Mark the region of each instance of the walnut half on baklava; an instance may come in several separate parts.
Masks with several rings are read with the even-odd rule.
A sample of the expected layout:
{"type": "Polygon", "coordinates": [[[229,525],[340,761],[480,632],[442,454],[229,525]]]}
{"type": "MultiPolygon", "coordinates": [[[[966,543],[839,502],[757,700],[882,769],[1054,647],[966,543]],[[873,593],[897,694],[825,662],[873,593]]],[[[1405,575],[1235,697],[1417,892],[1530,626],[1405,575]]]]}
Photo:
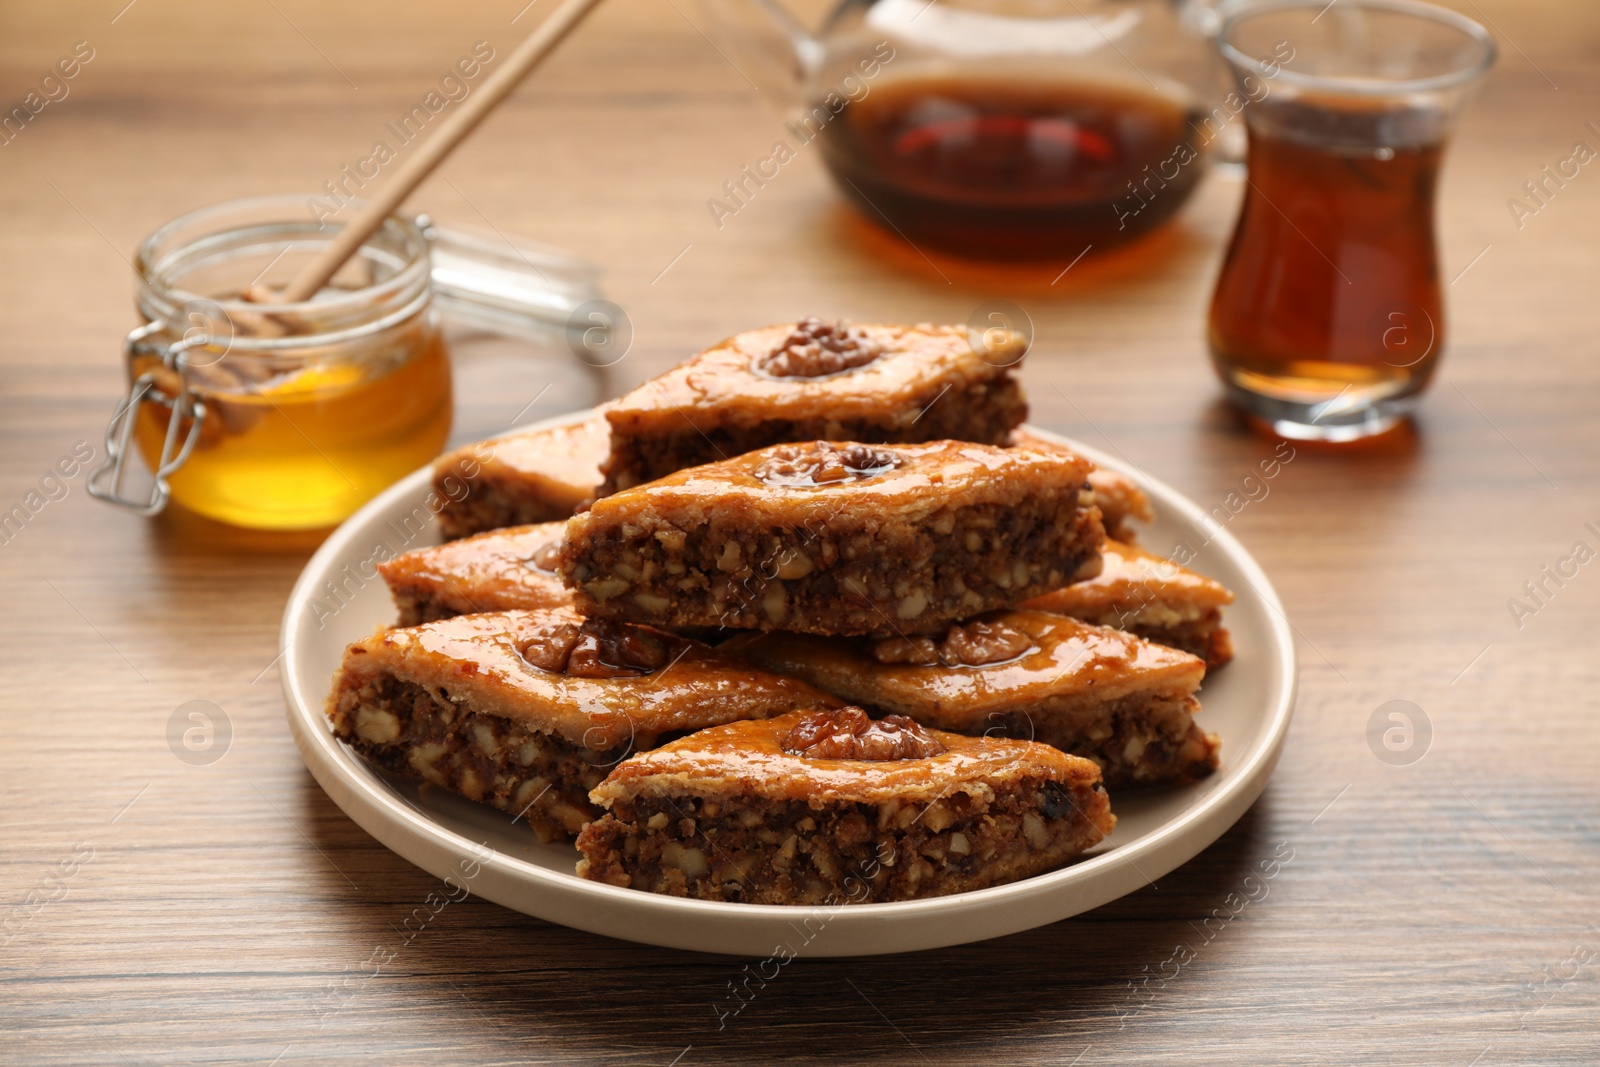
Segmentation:
{"type": "Polygon", "coordinates": [[[576,833],[597,813],[587,795],[628,753],[655,745],[660,739],[739,719],[768,717],[796,709],[839,706],[840,702],[799,680],[756,670],[701,643],[642,627],[585,619],[567,608],[464,616],[382,632],[349,646],[325,708],[336,736],[385,769],[432,784],[527,819],[545,841],[576,833]]]}
{"type": "Polygon", "coordinates": [[[1090,463],[1062,449],[1005,448],[954,441],[888,446],[820,441],[761,449],[729,461],[705,465],[601,499],[570,521],[557,567],[584,612],[674,628],[693,627],[840,633],[922,632],[1042,593],[1097,570],[1103,531],[1086,487],[1090,463]]]}
{"type": "Polygon", "coordinates": [[[895,716],[874,722],[859,708],[804,712],[708,729],[621,763],[590,796],[608,812],[579,835],[579,874],[592,880],[677,896],[748,903],[826,905],[904,900],[980,889],[1051,871],[1103,840],[1116,824],[1096,766],[1047,746],[1001,738],[972,738],[931,730],[895,716]]]}

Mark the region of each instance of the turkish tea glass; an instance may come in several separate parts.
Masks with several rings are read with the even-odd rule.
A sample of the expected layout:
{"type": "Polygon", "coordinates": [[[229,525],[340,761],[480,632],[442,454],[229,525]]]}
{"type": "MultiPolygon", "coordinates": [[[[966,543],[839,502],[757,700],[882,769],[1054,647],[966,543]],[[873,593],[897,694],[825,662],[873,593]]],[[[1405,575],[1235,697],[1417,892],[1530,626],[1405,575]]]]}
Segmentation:
{"type": "Polygon", "coordinates": [[[1435,235],[1435,190],[1444,147],[1465,101],[1495,60],[1496,50],[1487,32],[1475,22],[1439,7],[1409,0],[1290,0],[1244,9],[1225,21],[1217,35],[1220,49],[1251,104],[1245,108],[1248,142],[1245,200],[1218,279],[1209,315],[1209,343],[1213,361],[1233,404],[1287,438],[1345,441],[1382,433],[1408,415],[1439,363],[1446,328],[1435,235]]]}

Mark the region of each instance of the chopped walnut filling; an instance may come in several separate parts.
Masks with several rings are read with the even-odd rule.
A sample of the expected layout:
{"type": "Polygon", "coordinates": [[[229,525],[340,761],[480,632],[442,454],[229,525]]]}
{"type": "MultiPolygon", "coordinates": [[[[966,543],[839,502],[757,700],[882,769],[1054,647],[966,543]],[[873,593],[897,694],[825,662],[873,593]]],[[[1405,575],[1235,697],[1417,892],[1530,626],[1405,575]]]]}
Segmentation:
{"type": "Polygon", "coordinates": [[[847,707],[840,709],[812,713],[801,720],[780,739],[780,747],[789,754],[814,759],[841,759],[875,761],[929,758],[945,751],[945,747],[919,724],[903,715],[890,715],[880,720],[872,720],[860,707],[847,707]]]}
{"type": "Polygon", "coordinates": [[[538,669],[583,678],[607,678],[634,677],[660,670],[668,661],[667,638],[634,626],[587,618],[581,625],[566,623],[522,645],[518,650],[524,660],[538,669]]]}
{"type": "Polygon", "coordinates": [[[879,640],[872,648],[873,657],[880,663],[928,666],[941,664],[948,667],[963,666],[983,666],[1014,659],[1033,647],[1032,637],[1003,623],[981,621],[953,627],[939,643],[928,637],[898,637],[879,640]]]}
{"type": "Polygon", "coordinates": [[[902,457],[893,451],[857,444],[851,444],[840,447],[824,440],[807,444],[788,446],[779,449],[752,472],[754,477],[770,486],[781,487],[813,487],[850,480],[863,480],[897,468],[903,461],[902,457]]]}
{"type": "Polygon", "coordinates": [[[883,348],[858,328],[847,327],[840,323],[829,323],[815,317],[808,317],[801,320],[781,344],[756,362],[757,369],[774,377],[820,377],[835,374],[871,363],[883,354],[883,348]]]}

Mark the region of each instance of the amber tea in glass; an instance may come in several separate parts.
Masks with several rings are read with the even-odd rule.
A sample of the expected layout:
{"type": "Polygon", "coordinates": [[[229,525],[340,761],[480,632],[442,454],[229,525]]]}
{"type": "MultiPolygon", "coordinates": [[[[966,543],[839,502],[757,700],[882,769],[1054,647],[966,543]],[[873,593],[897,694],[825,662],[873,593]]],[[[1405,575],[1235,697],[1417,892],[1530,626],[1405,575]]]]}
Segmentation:
{"type": "Polygon", "coordinates": [[[1282,130],[1252,129],[1248,157],[1250,187],[1211,306],[1210,341],[1215,360],[1238,386],[1264,392],[1293,388],[1324,402],[1340,394],[1395,396],[1419,385],[1431,374],[1443,341],[1441,293],[1435,254],[1434,195],[1442,147],[1439,143],[1400,144],[1374,136],[1379,126],[1397,117],[1378,113],[1347,117],[1345,139],[1311,139],[1298,132],[1291,116],[1282,130]]]}
{"type": "Polygon", "coordinates": [[[1263,78],[1270,91],[1247,108],[1248,180],[1240,216],[1212,297],[1208,334],[1212,358],[1234,403],[1287,437],[1344,441],[1386,431],[1409,411],[1436,368],[1443,346],[1445,321],[1435,235],[1435,193],[1445,141],[1466,93],[1493,61],[1493,46],[1480,26],[1445,10],[1404,0],[1357,0],[1321,13],[1326,4],[1283,3],[1249,10],[1224,24],[1220,43],[1237,76],[1263,78]],[[1266,78],[1264,62],[1280,54],[1287,40],[1294,57],[1266,78]]]}

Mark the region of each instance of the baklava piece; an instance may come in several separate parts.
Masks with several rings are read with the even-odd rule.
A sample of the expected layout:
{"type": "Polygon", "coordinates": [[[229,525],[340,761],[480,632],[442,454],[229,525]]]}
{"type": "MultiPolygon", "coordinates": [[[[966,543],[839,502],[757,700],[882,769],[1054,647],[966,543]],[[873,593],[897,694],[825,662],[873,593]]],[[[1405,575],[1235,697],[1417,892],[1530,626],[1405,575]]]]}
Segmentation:
{"type": "Polygon", "coordinates": [[[774,444],[818,439],[902,443],[949,439],[999,444],[1026,416],[1026,405],[1012,370],[1021,363],[1022,347],[981,356],[970,347],[965,327],[870,325],[849,326],[810,319],[741,333],[701,353],[615,402],[607,411],[612,433],[603,494],[774,444]]]}
{"type": "Polygon", "coordinates": [[[645,628],[582,618],[570,609],[461,616],[412,628],[390,630],[349,646],[326,707],[335,735],[380,766],[525,818],[545,841],[576,833],[598,814],[587,795],[619,761],[667,737],[741,719],[761,718],[799,709],[837,706],[840,702],[795,679],[757,671],[700,643],[645,628]]]}
{"type": "Polygon", "coordinates": [[[488,530],[566,519],[593,498],[601,478],[600,465],[609,451],[609,428],[602,413],[581,422],[520,433],[463,446],[435,461],[434,488],[443,505],[437,517],[442,538],[449,540],[488,530]]]}
{"type": "Polygon", "coordinates": [[[1108,786],[1187,782],[1209,775],[1217,765],[1218,741],[1193,722],[1200,705],[1194,696],[1206,670],[1200,659],[1125,633],[1042,611],[999,612],[951,628],[939,637],[844,639],[782,634],[742,635],[722,648],[761,667],[801,678],[848,701],[904,715],[930,727],[970,735],[999,735],[1042,742],[1099,764],[1108,786]]]}
{"type": "MultiPolygon", "coordinates": [[[[1138,530],[1130,524],[1131,519],[1149,524],[1154,518],[1154,510],[1147,494],[1134,478],[1120,471],[1108,468],[1097,468],[1089,474],[1090,487],[1094,491],[1096,504],[1100,507],[1107,537],[1127,543],[1136,540],[1138,530]]],[[[1011,435],[1010,444],[1035,448],[1061,448],[1066,447],[1024,428],[1020,428],[1011,435]]]]}
{"type": "Polygon", "coordinates": [[[1154,512],[1147,494],[1132,478],[1120,471],[1099,467],[1089,473],[1089,483],[1097,505],[1101,510],[1107,535],[1126,542],[1136,540],[1138,530],[1129,524],[1131,519],[1146,523],[1153,520],[1154,512]]]}
{"type": "Polygon", "coordinates": [[[959,618],[1033,597],[1097,569],[1103,532],[1086,486],[1089,462],[1061,449],[1006,448],[950,441],[894,446],[817,442],[772,447],[684,472],[601,499],[569,521],[557,568],[586,612],[673,628],[773,629],[842,634],[936,631],[959,618]]]}
{"type": "Polygon", "coordinates": [[[816,905],[896,901],[977,890],[1053,870],[1104,839],[1116,823],[1094,764],[1042,745],[994,737],[972,738],[927,729],[896,716],[873,722],[858,707],[829,711],[802,711],[761,722],[742,722],[706,730],[621,763],[590,796],[609,812],[580,834],[578,874],[593,880],[676,896],[759,904],[816,905]]]}
{"type": "Polygon", "coordinates": [[[554,522],[488,532],[403,554],[377,566],[397,605],[400,626],[410,626],[464,614],[521,609],[540,609],[571,605],[571,594],[553,570],[565,523],[554,522]]]}
{"type": "Polygon", "coordinates": [[[1135,547],[1107,540],[1102,551],[1102,566],[1099,574],[1027,601],[1022,607],[1064,614],[1093,624],[1120,629],[1200,657],[1210,669],[1222,666],[1234,657],[1231,636],[1221,621],[1221,608],[1233,602],[1233,593],[1222,583],[1135,547]]]}

